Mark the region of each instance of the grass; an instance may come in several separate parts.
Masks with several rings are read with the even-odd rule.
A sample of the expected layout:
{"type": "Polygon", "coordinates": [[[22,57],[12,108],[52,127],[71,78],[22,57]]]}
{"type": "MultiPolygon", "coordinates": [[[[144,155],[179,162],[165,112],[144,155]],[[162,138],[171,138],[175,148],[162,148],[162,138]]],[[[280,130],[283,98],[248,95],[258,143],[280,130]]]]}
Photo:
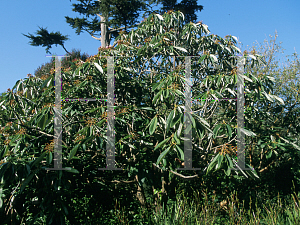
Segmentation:
{"type": "MultiPolygon", "coordinates": [[[[242,206],[237,199],[233,197],[234,193],[229,197],[220,202],[215,201],[217,196],[213,195],[209,200],[206,190],[202,199],[202,204],[196,204],[200,199],[189,202],[183,195],[177,197],[176,203],[167,204],[166,211],[164,206],[157,212],[153,211],[149,213],[143,210],[136,212],[126,212],[125,209],[115,209],[106,214],[105,224],[151,224],[176,225],[191,224],[195,225],[214,224],[233,224],[231,225],[244,224],[258,224],[262,225],[267,224],[279,224],[281,225],[286,224],[290,225],[295,224],[300,224],[299,194],[294,193],[286,204],[283,204],[278,194],[277,203],[267,203],[260,206],[255,205],[255,209],[251,209],[246,210],[244,207],[244,201],[242,206]],[[132,221],[128,217],[129,214],[134,214],[132,221]]],[[[99,225],[104,222],[102,219],[99,225]]]]}

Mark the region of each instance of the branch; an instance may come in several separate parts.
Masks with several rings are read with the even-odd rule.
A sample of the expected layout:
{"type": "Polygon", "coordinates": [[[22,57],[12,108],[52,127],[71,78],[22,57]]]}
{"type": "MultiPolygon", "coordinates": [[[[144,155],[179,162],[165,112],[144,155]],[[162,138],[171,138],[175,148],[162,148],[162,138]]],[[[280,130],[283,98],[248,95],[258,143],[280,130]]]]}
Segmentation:
{"type": "MultiPolygon", "coordinates": [[[[169,171],[178,176],[184,179],[192,179],[200,177],[197,175],[198,174],[191,176],[185,176],[176,172],[175,172],[171,170],[166,169],[168,170],[166,171],[169,171]]],[[[154,163],[152,163],[153,165],[154,166],[161,170],[163,170],[161,168],[154,163]]],[[[203,172],[202,173],[203,175],[203,172]]]]}
{"type": "Polygon", "coordinates": [[[71,53],[67,51],[63,44],[61,45],[66,52],[70,55],[71,55],[71,53]]]}
{"type": "MultiPolygon", "coordinates": [[[[110,33],[118,30],[124,29],[126,28],[124,27],[119,28],[113,29],[115,28],[107,27],[112,30],[107,31],[110,33]]],[[[142,24],[142,22],[137,24],[131,25],[133,26],[125,27],[128,28],[132,28],[140,25],[141,24],[142,24]]]]}
{"type": "Polygon", "coordinates": [[[101,38],[98,38],[94,36],[92,32],[91,32],[86,29],[82,29],[84,30],[90,34],[91,36],[92,37],[97,40],[101,40],[101,38]]]}
{"type": "Polygon", "coordinates": [[[232,140],[226,143],[212,148],[213,149],[221,147],[227,144],[228,144],[234,140],[236,140],[234,139],[238,136],[236,135],[232,140]]]}
{"type": "Polygon", "coordinates": [[[119,183],[131,183],[136,182],[136,180],[126,181],[120,180],[122,181],[114,180],[112,181],[108,181],[106,182],[119,183]]]}
{"type": "MultiPolygon", "coordinates": [[[[117,28],[115,29],[111,27],[107,27],[112,30],[108,30],[108,34],[109,33],[120,30],[125,29],[125,27],[117,28]]],[[[141,24],[142,24],[142,22],[137,24],[132,25],[126,28],[132,28],[140,25],[141,24]]],[[[101,15],[99,14],[95,14],[99,17],[101,17],[101,15]]]]}
{"type": "Polygon", "coordinates": [[[185,176],[176,172],[175,172],[171,170],[169,171],[176,175],[184,179],[192,179],[200,177],[197,175],[198,174],[191,176],[185,176]]]}
{"type": "MultiPolygon", "coordinates": [[[[281,159],[283,155],[278,159],[273,160],[269,165],[268,165],[264,168],[259,171],[259,173],[263,172],[263,171],[268,169],[271,165],[277,161],[277,162],[281,159]]],[[[287,161],[291,160],[291,157],[287,160],[287,161]]]]}
{"type": "MultiPolygon", "coordinates": [[[[55,138],[55,136],[50,134],[44,133],[46,132],[41,131],[36,127],[33,125],[32,125],[34,128],[29,127],[25,125],[18,123],[19,125],[24,127],[28,129],[31,129],[45,135],[49,137],[51,137],[55,138]]],[[[62,140],[63,144],[67,147],[69,148],[67,144],[62,140]]]]}

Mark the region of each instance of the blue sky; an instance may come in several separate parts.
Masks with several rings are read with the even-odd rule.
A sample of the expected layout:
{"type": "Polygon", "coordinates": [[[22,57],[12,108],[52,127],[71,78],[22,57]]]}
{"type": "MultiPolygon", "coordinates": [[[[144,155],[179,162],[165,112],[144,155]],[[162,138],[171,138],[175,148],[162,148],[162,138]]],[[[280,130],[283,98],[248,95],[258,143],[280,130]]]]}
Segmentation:
{"type": "MultiPolygon", "coordinates": [[[[27,78],[28,73],[34,74],[35,70],[44,63],[50,62],[50,58],[46,57],[45,48],[32,46],[27,43],[31,40],[21,34],[35,34],[39,27],[47,27],[49,32],[54,32],[59,31],[64,35],[69,35],[70,40],[65,42],[65,47],[69,52],[73,48],[78,49],[90,55],[96,55],[101,43],[94,39],[86,32],[77,35],[74,30],[66,23],[65,16],[83,18],[80,14],[72,11],[72,4],[80,1],[58,0],[47,1],[35,0],[25,0],[21,1],[13,0],[1,2],[1,11],[0,16],[1,24],[0,47],[1,51],[0,60],[1,72],[0,93],[7,91],[8,88],[12,88],[18,80],[27,78]]],[[[278,37],[276,43],[282,42],[282,46],[284,50],[284,54],[277,54],[278,59],[285,60],[285,55],[292,55],[295,51],[299,52],[300,48],[299,41],[300,35],[299,22],[299,16],[300,2],[297,0],[281,1],[277,0],[253,0],[249,1],[235,0],[199,0],[197,4],[205,6],[201,12],[197,12],[197,21],[202,20],[208,27],[212,33],[223,37],[229,34],[236,36],[242,44],[239,46],[242,51],[253,45],[256,41],[261,45],[265,39],[270,40],[269,34],[274,36],[276,29],[278,33],[278,37]]],[[[57,47],[53,46],[50,50],[52,54],[63,55],[66,54],[62,47],[58,45],[57,47]]],[[[141,16],[137,21],[143,20],[141,12],[141,16]]]]}

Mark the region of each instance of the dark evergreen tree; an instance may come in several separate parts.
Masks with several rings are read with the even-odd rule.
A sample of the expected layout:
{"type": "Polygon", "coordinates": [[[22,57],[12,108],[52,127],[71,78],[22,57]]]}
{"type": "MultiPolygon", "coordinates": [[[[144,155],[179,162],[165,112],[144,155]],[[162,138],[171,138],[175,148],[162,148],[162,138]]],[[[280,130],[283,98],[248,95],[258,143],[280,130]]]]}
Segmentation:
{"type": "MultiPolygon", "coordinates": [[[[101,41],[101,47],[105,47],[109,46],[112,38],[116,38],[119,34],[119,31],[124,29],[126,33],[128,28],[137,27],[140,23],[136,24],[136,20],[140,15],[139,11],[144,11],[143,18],[147,17],[153,12],[158,13],[162,12],[161,14],[169,10],[179,10],[183,12],[186,18],[185,22],[195,21],[196,19],[195,11],[204,9],[202,5],[197,6],[197,0],[184,0],[180,3],[176,4],[177,0],[145,0],[141,1],[135,0],[104,0],[100,1],[80,0],[80,4],[73,4],[73,11],[83,14],[87,18],[71,18],[66,16],[66,22],[69,23],[72,28],[76,29],[76,33],[79,35],[82,31],[86,31],[95,39],[101,41]],[[155,3],[156,7],[160,3],[164,4],[161,11],[153,10],[151,5],[155,3]],[[96,37],[96,32],[100,32],[100,37],[96,37]],[[93,20],[88,21],[89,16],[93,17],[93,20]],[[101,17],[99,21],[97,17],[101,17]],[[124,27],[120,26],[124,25],[124,27]]],[[[29,43],[34,46],[47,46],[46,50],[49,54],[49,50],[53,44],[58,44],[62,46],[67,53],[70,53],[65,49],[63,44],[65,40],[68,40],[67,36],[63,36],[58,32],[49,34],[47,30],[41,27],[37,33],[41,36],[36,37],[30,34],[28,35],[23,35],[33,40],[29,43]]]]}
{"type": "Polygon", "coordinates": [[[197,19],[196,12],[199,11],[201,12],[203,10],[203,6],[197,4],[197,0],[182,0],[180,3],[176,4],[177,0],[163,0],[160,2],[164,5],[163,6],[159,12],[161,14],[162,14],[167,11],[171,10],[180,11],[185,15],[185,19],[184,24],[191,22],[193,22],[195,23],[197,19]]]}
{"type": "Polygon", "coordinates": [[[43,28],[39,27],[40,30],[39,30],[35,33],[39,35],[40,36],[35,36],[31,34],[27,35],[23,34],[25,36],[31,39],[30,44],[30,45],[34,46],[38,46],[47,47],[46,49],[46,53],[51,54],[49,50],[54,44],[57,46],[57,44],[61,45],[65,51],[69,54],[71,54],[65,49],[64,45],[64,41],[67,40],[69,40],[70,39],[66,37],[69,35],[64,36],[59,33],[61,32],[57,32],[53,33],[54,32],[49,33],[47,30],[47,28],[43,28]]]}

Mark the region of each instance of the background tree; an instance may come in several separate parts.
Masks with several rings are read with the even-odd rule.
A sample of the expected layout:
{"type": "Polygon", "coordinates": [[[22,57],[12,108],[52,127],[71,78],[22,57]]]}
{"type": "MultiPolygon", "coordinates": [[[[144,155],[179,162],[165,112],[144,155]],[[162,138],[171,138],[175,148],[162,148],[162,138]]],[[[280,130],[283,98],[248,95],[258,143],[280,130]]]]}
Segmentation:
{"type": "Polygon", "coordinates": [[[38,46],[47,47],[45,52],[51,54],[49,50],[54,44],[57,46],[57,44],[61,45],[66,52],[69,53],[65,47],[64,48],[64,44],[65,40],[69,40],[70,39],[66,37],[69,35],[65,36],[62,35],[58,32],[52,33],[54,32],[49,33],[47,30],[47,29],[39,27],[40,30],[36,33],[40,36],[35,36],[31,34],[27,35],[23,34],[25,36],[31,39],[30,44],[30,45],[34,46],[38,46]]]}
{"type": "Polygon", "coordinates": [[[163,6],[159,12],[162,14],[167,11],[171,10],[180,11],[185,15],[185,19],[184,24],[191,22],[196,23],[197,17],[195,13],[198,11],[200,11],[200,13],[203,9],[203,6],[197,4],[197,0],[183,0],[179,3],[177,5],[177,0],[163,0],[160,2],[164,5],[163,6]]]}
{"type": "MultiPolygon", "coordinates": [[[[204,9],[202,5],[198,6],[196,0],[185,0],[178,4],[174,1],[148,0],[149,1],[125,0],[106,0],[102,1],[80,0],[80,4],[73,4],[73,11],[83,14],[85,18],[71,18],[66,15],[66,21],[74,30],[75,28],[78,35],[83,31],[87,32],[95,39],[101,41],[101,47],[105,47],[109,46],[112,38],[116,38],[121,30],[125,29],[126,33],[128,28],[137,27],[140,23],[136,24],[136,20],[139,16],[139,11],[142,10],[144,11],[143,17],[147,17],[150,13],[154,12],[158,13],[158,10],[154,11],[151,6],[154,2],[157,6],[161,1],[163,4],[163,9],[168,9],[167,5],[171,4],[170,9],[176,8],[176,10],[181,10],[187,17],[186,22],[190,21],[194,22],[196,19],[195,11],[204,9]],[[96,32],[100,32],[100,37],[96,37],[96,32]],[[86,19],[90,17],[95,17],[90,21],[86,19]],[[109,20],[110,16],[114,19],[109,20]],[[100,21],[96,18],[99,17],[100,21]],[[123,25],[125,27],[119,27],[123,25]]],[[[46,51],[48,52],[49,48],[54,44],[60,44],[64,49],[67,52],[63,45],[64,41],[68,40],[67,36],[60,35],[58,32],[49,34],[47,30],[41,27],[37,34],[41,35],[36,37],[30,34],[28,35],[23,35],[31,39],[30,45],[47,47],[46,51]]]]}

